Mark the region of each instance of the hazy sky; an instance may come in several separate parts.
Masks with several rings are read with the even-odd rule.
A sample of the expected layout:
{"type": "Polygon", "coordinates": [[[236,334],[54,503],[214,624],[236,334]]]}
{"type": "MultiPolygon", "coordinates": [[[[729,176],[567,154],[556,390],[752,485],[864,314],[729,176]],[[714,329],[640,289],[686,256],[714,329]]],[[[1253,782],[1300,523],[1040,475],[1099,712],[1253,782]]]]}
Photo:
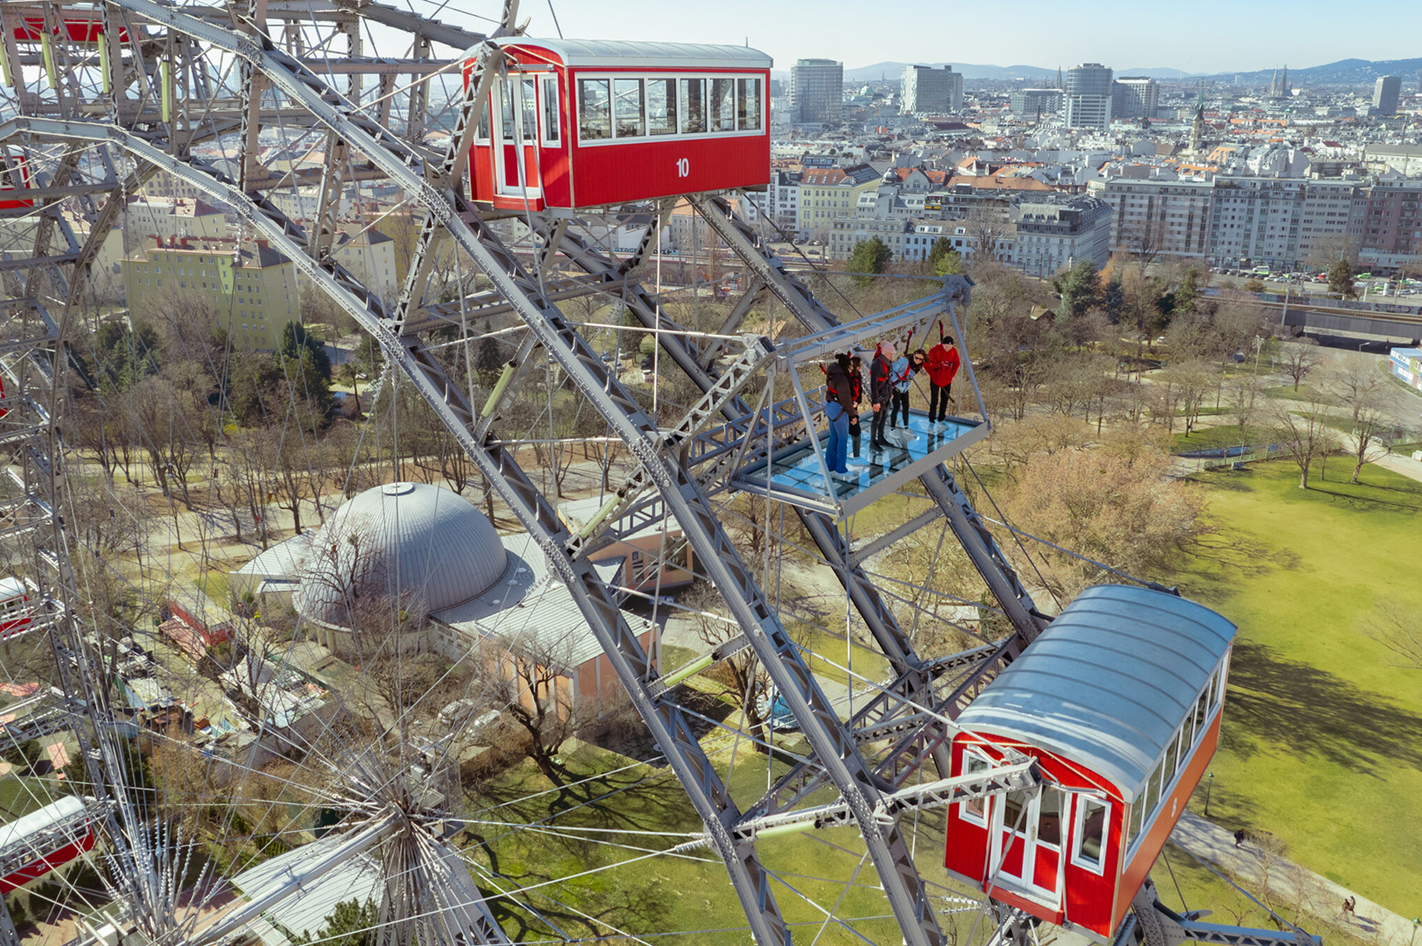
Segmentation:
{"type": "MultiPolygon", "coordinates": [[[[948,61],[1001,65],[1069,66],[1082,61],[1099,61],[1118,70],[1133,67],[1173,67],[1192,72],[1244,71],[1271,68],[1286,61],[1292,67],[1312,66],[1347,58],[1380,60],[1422,57],[1422,3],[1417,0],[1199,0],[1186,4],[1152,3],[1146,0],[1096,0],[1086,4],[1020,0],[1006,3],[936,2],[877,3],[851,0],[552,0],[565,37],[749,44],[773,55],[778,70],[803,57],[833,57],[851,68],[883,61],[948,61]]],[[[456,8],[497,16],[499,0],[452,0],[438,18],[478,28],[481,22],[456,8]]],[[[531,18],[529,35],[556,36],[547,0],[521,0],[520,19],[531,18]]]]}

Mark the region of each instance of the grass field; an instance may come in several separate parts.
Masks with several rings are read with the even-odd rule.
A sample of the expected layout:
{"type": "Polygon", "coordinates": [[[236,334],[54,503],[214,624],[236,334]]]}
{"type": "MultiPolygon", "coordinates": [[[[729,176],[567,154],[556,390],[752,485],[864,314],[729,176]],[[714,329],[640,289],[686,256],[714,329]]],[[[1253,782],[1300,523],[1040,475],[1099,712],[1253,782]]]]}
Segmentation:
{"type": "MultiPolygon", "coordinates": [[[[1297,469],[1290,463],[1253,464],[1247,472],[1214,472],[1198,478],[1211,492],[1210,518],[1216,529],[1180,577],[1183,592],[1221,610],[1241,627],[1231,671],[1222,747],[1213,764],[1212,819],[1225,826],[1267,829],[1287,842],[1292,859],[1404,915],[1416,915],[1422,907],[1416,854],[1422,843],[1422,670],[1404,668],[1367,630],[1377,604],[1394,597],[1422,608],[1414,538],[1422,521],[1422,484],[1373,466],[1365,468],[1360,486],[1346,485],[1344,463],[1308,491],[1299,490],[1297,469]]],[[[1204,793],[1197,793],[1192,806],[1202,809],[1204,793]]]]}

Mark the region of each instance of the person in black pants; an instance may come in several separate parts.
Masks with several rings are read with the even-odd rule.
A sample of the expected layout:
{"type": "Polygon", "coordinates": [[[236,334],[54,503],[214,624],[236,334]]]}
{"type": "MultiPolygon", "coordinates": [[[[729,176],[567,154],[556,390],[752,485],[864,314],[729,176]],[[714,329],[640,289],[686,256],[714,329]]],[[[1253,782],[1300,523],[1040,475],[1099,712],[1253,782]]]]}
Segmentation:
{"type": "Polygon", "coordinates": [[[870,396],[871,406],[874,413],[871,428],[871,449],[887,449],[891,446],[884,437],[885,425],[889,414],[893,390],[892,365],[896,351],[893,342],[884,342],[878,346],[870,368],[870,396]]]}
{"type": "Polygon", "coordinates": [[[849,378],[853,403],[850,412],[850,421],[849,432],[852,448],[852,460],[850,465],[860,466],[867,465],[860,457],[861,447],[861,428],[859,412],[865,399],[862,358],[856,354],[851,354],[850,361],[849,378]]]}

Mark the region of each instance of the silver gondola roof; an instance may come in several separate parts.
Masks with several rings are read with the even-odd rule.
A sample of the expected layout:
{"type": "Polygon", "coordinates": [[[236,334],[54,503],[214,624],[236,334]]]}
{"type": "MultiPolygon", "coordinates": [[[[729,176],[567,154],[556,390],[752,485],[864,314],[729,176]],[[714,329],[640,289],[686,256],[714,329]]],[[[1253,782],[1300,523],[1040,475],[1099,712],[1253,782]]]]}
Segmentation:
{"type": "Polygon", "coordinates": [[[1016,738],[1081,764],[1113,781],[1127,802],[1133,801],[1164,749],[1231,645],[1237,627],[1213,610],[1164,592],[1129,586],[1106,585],[1089,588],[1072,601],[1034,642],[968,706],[955,722],[969,732],[1016,738]]]}
{"type": "Polygon", "coordinates": [[[720,68],[739,69],[771,68],[773,61],[769,55],[748,46],[630,41],[561,39],[538,39],[526,37],[507,37],[494,41],[501,47],[529,47],[546,49],[556,54],[564,65],[582,67],[669,69],[720,68]]]}

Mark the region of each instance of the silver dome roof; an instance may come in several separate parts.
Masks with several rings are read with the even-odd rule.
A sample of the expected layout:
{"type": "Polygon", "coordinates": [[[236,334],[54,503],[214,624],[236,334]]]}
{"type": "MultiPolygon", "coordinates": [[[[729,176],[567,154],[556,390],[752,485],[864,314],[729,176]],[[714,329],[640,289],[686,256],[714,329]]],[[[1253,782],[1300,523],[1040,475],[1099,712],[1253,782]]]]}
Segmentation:
{"type": "Polygon", "coordinates": [[[345,627],[350,623],[349,611],[364,602],[394,599],[406,610],[416,607],[427,613],[457,606],[483,593],[499,581],[507,566],[506,552],[497,531],[479,510],[456,493],[438,486],[404,482],[370,488],[344,503],[330,516],[313,541],[294,604],[301,616],[323,624],[345,627]]]}

